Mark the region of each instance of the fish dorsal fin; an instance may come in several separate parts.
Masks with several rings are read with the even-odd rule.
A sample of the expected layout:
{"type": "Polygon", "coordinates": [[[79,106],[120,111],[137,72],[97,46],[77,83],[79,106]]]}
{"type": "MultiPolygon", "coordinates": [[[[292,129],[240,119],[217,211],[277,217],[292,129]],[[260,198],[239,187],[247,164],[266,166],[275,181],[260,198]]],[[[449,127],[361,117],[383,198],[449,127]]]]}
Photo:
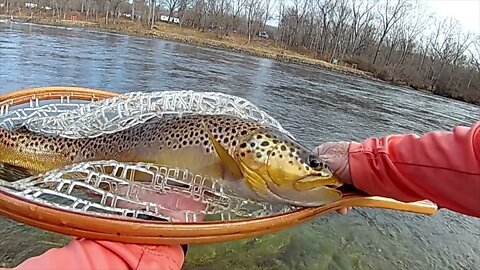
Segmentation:
{"type": "Polygon", "coordinates": [[[35,134],[35,132],[29,129],[28,128],[27,126],[23,125],[19,126],[17,126],[12,129],[12,132],[21,133],[30,133],[35,134]]]}
{"type": "Polygon", "coordinates": [[[235,160],[228,152],[214,137],[210,131],[202,120],[202,124],[204,128],[208,135],[209,139],[212,143],[215,150],[225,167],[230,171],[235,178],[239,179],[243,178],[243,174],[239,166],[235,160]]]}

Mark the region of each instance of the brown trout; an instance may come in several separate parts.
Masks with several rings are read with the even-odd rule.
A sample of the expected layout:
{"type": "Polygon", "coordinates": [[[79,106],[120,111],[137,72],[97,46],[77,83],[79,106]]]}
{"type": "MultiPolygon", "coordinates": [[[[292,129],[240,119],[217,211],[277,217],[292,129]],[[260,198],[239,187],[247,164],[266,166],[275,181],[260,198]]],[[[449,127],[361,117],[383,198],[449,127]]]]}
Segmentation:
{"type": "Polygon", "coordinates": [[[29,131],[23,127],[11,131],[0,129],[0,169],[0,176],[10,181],[16,180],[13,176],[25,176],[39,174],[79,162],[105,160],[115,160],[121,162],[142,162],[179,167],[216,179],[221,179],[236,189],[261,201],[286,203],[301,206],[315,206],[339,200],[342,194],[336,188],[342,184],[320,158],[287,135],[274,128],[241,118],[223,115],[185,115],[156,118],[124,130],[91,138],[72,139],[59,136],[49,136],[29,131]]]}

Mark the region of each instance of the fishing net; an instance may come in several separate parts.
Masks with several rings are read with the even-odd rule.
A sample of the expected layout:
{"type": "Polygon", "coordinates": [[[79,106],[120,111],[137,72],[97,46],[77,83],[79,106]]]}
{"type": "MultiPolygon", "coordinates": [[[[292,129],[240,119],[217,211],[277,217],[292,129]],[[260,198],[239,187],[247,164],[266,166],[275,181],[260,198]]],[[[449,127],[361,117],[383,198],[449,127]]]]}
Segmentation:
{"type": "MultiPolygon", "coordinates": [[[[128,218],[159,219],[169,221],[196,222],[200,220],[219,220],[223,221],[241,218],[264,217],[270,215],[283,213],[296,209],[292,206],[269,204],[246,199],[217,179],[210,179],[183,169],[165,166],[161,164],[125,163],[110,160],[80,163],[43,174],[19,180],[15,182],[0,181],[1,190],[44,205],[66,210],[103,216],[114,216],[128,218]],[[198,203],[196,209],[178,209],[182,197],[198,203]],[[174,203],[152,199],[151,194],[163,195],[176,194],[174,203]],[[138,177],[142,178],[141,182],[134,180],[138,177]]],[[[161,117],[174,114],[178,115],[195,113],[210,114],[226,114],[253,120],[272,126],[291,136],[289,132],[283,129],[279,122],[249,101],[239,97],[213,92],[173,91],[147,93],[132,92],[97,101],[76,99],[67,94],[45,100],[34,95],[26,102],[16,105],[10,99],[0,103],[0,126],[6,129],[13,129],[22,125],[35,132],[72,138],[93,137],[126,129],[155,117],[161,117]]]]}
{"type": "Polygon", "coordinates": [[[155,117],[161,117],[167,114],[179,115],[192,113],[211,114],[222,114],[231,115],[257,121],[263,124],[272,126],[291,136],[289,132],[282,127],[278,121],[249,101],[239,97],[216,92],[170,91],[145,93],[141,92],[132,92],[95,102],[89,102],[72,99],[66,96],[54,101],[50,100],[46,101],[33,97],[28,103],[14,108],[10,107],[9,102],[3,102],[0,106],[0,126],[9,129],[20,125],[24,125],[33,131],[37,131],[46,134],[59,135],[72,138],[93,137],[126,129],[155,117]]]}

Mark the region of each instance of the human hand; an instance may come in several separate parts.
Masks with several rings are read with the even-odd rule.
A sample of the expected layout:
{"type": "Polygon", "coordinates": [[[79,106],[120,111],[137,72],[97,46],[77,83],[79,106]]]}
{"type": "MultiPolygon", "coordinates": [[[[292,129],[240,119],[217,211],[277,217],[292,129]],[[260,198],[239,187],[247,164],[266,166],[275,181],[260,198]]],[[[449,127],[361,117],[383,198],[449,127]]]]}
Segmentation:
{"type": "MultiPolygon", "coordinates": [[[[351,176],[349,166],[348,151],[350,144],[349,142],[345,142],[329,142],[322,144],[318,146],[314,149],[314,153],[318,155],[331,168],[335,175],[341,179],[344,184],[352,184],[351,176]]],[[[340,208],[337,212],[343,215],[347,213],[352,207],[340,208]]]]}

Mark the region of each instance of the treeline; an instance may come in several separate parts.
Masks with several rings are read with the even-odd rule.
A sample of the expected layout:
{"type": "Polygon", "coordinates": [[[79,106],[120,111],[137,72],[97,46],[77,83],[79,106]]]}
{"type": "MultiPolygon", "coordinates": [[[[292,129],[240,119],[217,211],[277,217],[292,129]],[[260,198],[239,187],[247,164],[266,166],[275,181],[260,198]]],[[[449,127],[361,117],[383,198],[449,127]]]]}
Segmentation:
{"type": "Polygon", "coordinates": [[[249,41],[261,31],[267,30],[271,39],[277,46],[309,54],[318,59],[353,66],[371,72],[381,79],[431,91],[437,94],[480,104],[480,36],[463,31],[459,23],[453,19],[436,17],[422,1],[391,0],[195,0],[19,0],[0,0],[1,11],[8,14],[33,12],[50,15],[59,19],[67,19],[68,13],[77,12],[86,19],[103,20],[107,23],[115,23],[122,16],[141,21],[152,28],[161,13],[179,18],[181,27],[197,28],[202,31],[215,31],[220,36],[227,36],[233,33],[247,36],[249,41]],[[35,3],[35,7],[26,7],[25,3],[35,3]],[[279,27],[269,27],[273,23],[279,27]]]}

